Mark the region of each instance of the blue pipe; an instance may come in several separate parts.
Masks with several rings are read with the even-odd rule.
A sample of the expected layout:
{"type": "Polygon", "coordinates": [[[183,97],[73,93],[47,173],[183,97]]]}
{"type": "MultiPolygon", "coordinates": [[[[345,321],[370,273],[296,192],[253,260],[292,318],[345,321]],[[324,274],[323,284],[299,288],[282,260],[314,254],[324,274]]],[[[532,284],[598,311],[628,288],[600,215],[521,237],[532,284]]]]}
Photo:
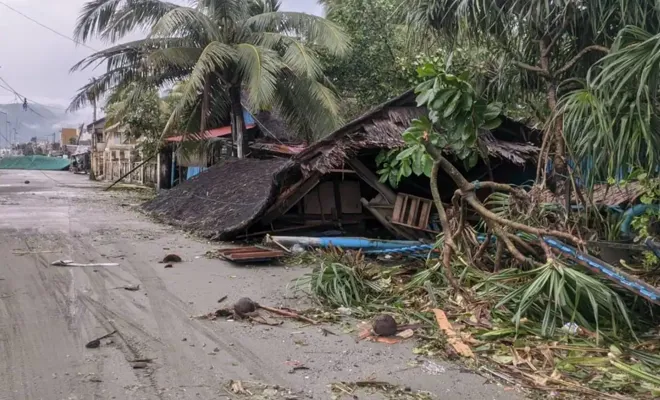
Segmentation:
{"type": "Polygon", "coordinates": [[[274,236],[270,239],[283,245],[288,246],[299,245],[311,247],[335,247],[345,249],[363,249],[367,250],[386,249],[398,249],[422,244],[421,242],[413,241],[389,240],[379,240],[356,237],[296,237],[274,236]]]}
{"type": "Polygon", "coordinates": [[[633,219],[643,214],[649,210],[654,211],[652,210],[660,211],[660,205],[656,204],[638,204],[627,210],[623,215],[623,219],[622,224],[620,229],[622,234],[627,237],[633,236],[631,232],[631,224],[633,219]]]}
{"type": "Polygon", "coordinates": [[[551,247],[556,249],[566,256],[576,261],[581,262],[590,269],[603,275],[609,279],[621,285],[625,288],[657,304],[660,304],[660,290],[649,285],[623,272],[619,271],[596,258],[584,254],[578,251],[574,248],[552,238],[544,238],[545,242],[551,247]]]}

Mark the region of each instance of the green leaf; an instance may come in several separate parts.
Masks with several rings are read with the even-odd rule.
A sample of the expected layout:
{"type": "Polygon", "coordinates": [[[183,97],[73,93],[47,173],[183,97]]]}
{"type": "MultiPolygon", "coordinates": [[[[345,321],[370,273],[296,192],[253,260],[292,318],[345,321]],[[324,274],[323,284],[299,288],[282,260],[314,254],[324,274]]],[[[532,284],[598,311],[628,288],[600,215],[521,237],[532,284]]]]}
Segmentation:
{"type": "Polygon", "coordinates": [[[420,151],[414,154],[413,159],[412,168],[415,175],[419,176],[423,174],[424,173],[423,162],[424,153],[420,151]]]}
{"type": "Polygon", "coordinates": [[[494,118],[496,119],[489,120],[484,124],[482,126],[483,130],[484,129],[492,130],[497,128],[501,125],[502,121],[498,118],[494,118]]]}
{"type": "Polygon", "coordinates": [[[400,161],[405,159],[409,157],[415,153],[419,148],[418,146],[414,146],[405,149],[399,153],[396,157],[397,158],[395,159],[400,161]]]}
{"type": "Polygon", "coordinates": [[[488,121],[489,121],[496,118],[501,114],[502,110],[501,104],[497,103],[492,103],[488,104],[485,111],[483,115],[483,118],[488,121]]]}
{"type": "Polygon", "coordinates": [[[452,98],[448,105],[443,112],[443,118],[447,118],[452,115],[457,108],[461,98],[462,94],[459,90],[452,98]]]}
{"type": "Polygon", "coordinates": [[[439,91],[436,96],[432,104],[431,108],[436,111],[442,111],[453,96],[454,96],[459,92],[454,88],[446,88],[439,91]]]}

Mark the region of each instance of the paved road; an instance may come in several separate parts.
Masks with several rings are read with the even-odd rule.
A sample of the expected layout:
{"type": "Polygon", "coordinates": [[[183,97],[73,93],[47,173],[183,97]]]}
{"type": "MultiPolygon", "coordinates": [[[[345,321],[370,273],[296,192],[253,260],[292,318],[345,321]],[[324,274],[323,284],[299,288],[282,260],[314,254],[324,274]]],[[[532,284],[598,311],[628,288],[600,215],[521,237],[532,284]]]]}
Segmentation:
{"type": "Polygon", "coordinates": [[[323,337],[316,329],[290,323],[278,328],[225,321],[206,321],[190,317],[216,309],[218,298],[228,294],[234,300],[245,294],[262,303],[300,306],[301,300],[292,295],[289,284],[305,270],[277,268],[238,268],[219,261],[199,257],[214,246],[148,220],[132,208],[139,200],[129,194],[100,192],[98,184],[68,172],[0,171],[0,399],[208,399],[229,398],[225,388],[231,378],[279,386],[318,399],[329,399],[328,383],[376,378],[435,392],[442,399],[511,399],[512,395],[474,375],[462,373],[454,366],[444,364],[445,372],[435,377],[410,364],[415,360],[410,348],[413,344],[394,346],[355,342],[349,335],[323,337]],[[54,267],[49,264],[56,259],[70,259],[80,263],[117,262],[119,267],[54,267]],[[156,261],[170,251],[181,255],[185,262],[167,270],[156,261]],[[118,331],[95,349],[85,348],[86,342],[113,331],[118,331]],[[301,361],[311,369],[292,373],[286,361],[301,361]],[[134,360],[151,359],[145,368],[133,369],[134,360]],[[140,284],[140,291],[126,291],[123,286],[140,284]]]}

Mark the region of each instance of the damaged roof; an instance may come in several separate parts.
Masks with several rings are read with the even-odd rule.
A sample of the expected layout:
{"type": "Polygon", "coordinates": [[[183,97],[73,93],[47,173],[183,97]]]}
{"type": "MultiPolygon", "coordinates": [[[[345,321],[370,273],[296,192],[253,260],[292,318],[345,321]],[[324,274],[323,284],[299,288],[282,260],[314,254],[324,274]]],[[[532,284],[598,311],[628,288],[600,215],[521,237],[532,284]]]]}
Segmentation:
{"type": "Polygon", "coordinates": [[[236,235],[246,228],[259,217],[277,194],[277,184],[280,174],[284,173],[291,165],[290,160],[282,159],[261,160],[248,158],[229,160],[212,167],[190,180],[186,181],[170,190],[163,192],[142,207],[153,216],[165,222],[214,240],[222,240],[236,235]]]}
{"type": "MultiPolygon", "coordinates": [[[[423,107],[417,107],[415,91],[411,90],[376,107],[366,114],[354,120],[333,133],[324,139],[313,144],[296,156],[294,160],[300,163],[302,169],[305,174],[315,171],[326,173],[332,169],[340,167],[346,160],[361,150],[370,149],[388,149],[400,147],[404,145],[402,134],[410,125],[412,120],[427,114],[427,110],[423,107]]],[[[505,117],[502,135],[498,135],[500,128],[482,137],[487,144],[491,157],[503,159],[518,165],[523,165],[538,154],[538,147],[526,142],[527,138],[521,132],[530,130],[523,125],[505,117]]]]}

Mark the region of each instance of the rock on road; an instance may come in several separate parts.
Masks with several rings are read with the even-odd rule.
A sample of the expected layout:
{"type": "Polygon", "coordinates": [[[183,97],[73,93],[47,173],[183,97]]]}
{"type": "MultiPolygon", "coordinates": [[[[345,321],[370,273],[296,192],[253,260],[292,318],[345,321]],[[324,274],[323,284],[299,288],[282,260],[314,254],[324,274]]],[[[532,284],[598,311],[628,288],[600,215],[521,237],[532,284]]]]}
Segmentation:
{"type": "Polygon", "coordinates": [[[131,208],[129,194],[100,191],[101,186],[84,176],[64,172],[14,171],[0,170],[0,399],[214,399],[231,398],[225,387],[231,379],[281,386],[303,397],[330,399],[328,383],[374,379],[411,386],[415,390],[429,390],[444,399],[509,399],[515,396],[498,386],[485,384],[484,379],[447,364],[442,375],[430,375],[410,366],[415,357],[411,351],[412,343],[393,346],[356,342],[350,335],[322,336],[315,327],[304,327],[288,322],[280,328],[234,322],[201,320],[190,317],[214,310],[220,297],[228,295],[230,301],[246,295],[261,303],[296,307],[302,299],[292,298],[291,283],[305,271],[280,267],[242,268],[200,256],[214,246],[152,221],[131,208]],[[52,260],[69,259],[81,263],[119,263],[118,267],[54,267],[52,260]],[[165,270],[157,261],[169,252],[181,255],[185,262],[165,270]],[[85,343],[117,330],[97,348],[86,348],[85,343]],[[292,372],[286,362],[299,361],[310,369],[292,372]],[[146,360],[145,368],[133,368],[135,360],[146,360]],[[139,291],[122,290],[124,286],[140,284],[139,291]]]}

